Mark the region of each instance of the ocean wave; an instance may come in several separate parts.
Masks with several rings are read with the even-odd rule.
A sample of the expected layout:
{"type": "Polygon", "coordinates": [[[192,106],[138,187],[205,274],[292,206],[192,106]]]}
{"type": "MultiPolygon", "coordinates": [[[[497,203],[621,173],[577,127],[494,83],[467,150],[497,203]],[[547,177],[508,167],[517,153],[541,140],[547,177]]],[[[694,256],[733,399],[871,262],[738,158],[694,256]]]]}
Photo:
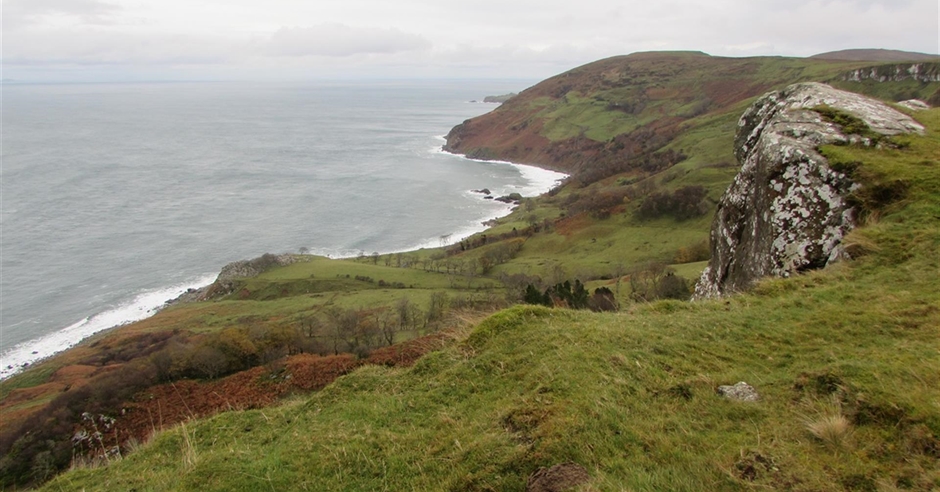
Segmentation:
{"type": "Polygon", "coordinates": [[[169,300],[174,299],[190,289],[197,289],[211,284],[218,274],[207,274],[191,281],[164,288],[146,291],[139,294],[131,300],[116,307],[91,316],[43,337],[18,344],[0,355],[0,380],[8,378],[37,361],[68,349],[94,334],[108,329],[144,319],[153,315],[169,300]]]}

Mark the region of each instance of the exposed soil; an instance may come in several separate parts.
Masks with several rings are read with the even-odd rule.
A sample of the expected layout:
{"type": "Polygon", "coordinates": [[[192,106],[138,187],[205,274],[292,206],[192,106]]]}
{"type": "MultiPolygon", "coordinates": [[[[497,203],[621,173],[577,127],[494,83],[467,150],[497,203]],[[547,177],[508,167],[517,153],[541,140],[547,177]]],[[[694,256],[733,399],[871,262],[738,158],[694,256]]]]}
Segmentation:
{"type": "Polygon", "coordinates": [[[765,456],[757,452],[751,452],[741,458],[735,465],[736,475],[743,480],[753,481],[773,473],[779,471],[774,461],[771,457],[765,456]]]}
{"type": "Polygon", "coordinates": [[[547,468],[541,468],[528,477],[526,492],[561,492],[569,490],[590,480],[590,476],[585,468],[573,462],[567,462],[547,468]]]}

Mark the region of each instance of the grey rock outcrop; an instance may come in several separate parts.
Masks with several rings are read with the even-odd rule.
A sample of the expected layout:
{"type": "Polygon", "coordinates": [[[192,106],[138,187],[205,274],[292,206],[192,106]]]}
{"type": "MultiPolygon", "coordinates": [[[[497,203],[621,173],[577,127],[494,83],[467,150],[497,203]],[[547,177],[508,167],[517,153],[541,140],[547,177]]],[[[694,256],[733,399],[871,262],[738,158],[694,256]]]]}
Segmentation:
{"type": "Polygon", "coordinates": [[[243,260],[230,263],[222,268],[215,282],[209,286],[203,296],[203,300],[217,298],[234,292],[238,284],[236,279],[255,277],[268,270],[276,267],[288,265],[298,261],[298,257],[288,254],[274,255],[276,254],[267,253],[259,257],[249,260],[243,260]]]}
{"type": "Polygon", "coordinates": [[[267,253],[259,257],[249,260],[243,260],[230,263],[224,266],[221,270],[217,278],[216,282],[221,282],[230,280],[236,278],[254,277],[270,269],[275,267],[288,265],[298,260],[294,255],[286,254],[275,255],[267,253]]]}
{"type": "Polygon", "coordinates": [[[301,257],[289,254],[282,254],[278,255],[267,253],[259,257],[249,260],[235,261],[224,266],[214,282],[207,286],[197,289],[189,289],[178,297],[166,302],[164,306],[209,300],[229,294],[235,290],[236,284],[235,280],[241,278],[255,277],[272,268],[283,266],[299,261],[301,257]]]}
{"type": "Polygon", "coordinates": [[[742,168],[720,201],[711,230],[712,257],[695,288],[695,299],[710,298],[748,289],[759,279],[766,276],[787,277],[797,272],[826,266],[842,256],[841,240],[854,226],[854,214],[845,196],[857,186],[844,175],[830,168],[826,160],[816,149],[825,144],[872,144],[871,139],[861,135],[846,135],[841,127],[824,119],[814,108],[825,105],[861,119],[876,133],[887,136],[911,132],[923,132],[923,127],[907,116],[876,100],[816,83],[802,83],[763,95],[739,119],[734,151],[742,168]]]}

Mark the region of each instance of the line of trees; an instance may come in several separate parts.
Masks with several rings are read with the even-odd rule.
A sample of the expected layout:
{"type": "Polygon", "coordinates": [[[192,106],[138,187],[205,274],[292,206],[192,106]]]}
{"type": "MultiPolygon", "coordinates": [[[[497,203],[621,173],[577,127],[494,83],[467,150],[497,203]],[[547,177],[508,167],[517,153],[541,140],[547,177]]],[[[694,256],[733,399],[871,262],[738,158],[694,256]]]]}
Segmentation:
{"type": "Polygon", "coordinates": [[[575,309],[590,309],[594,311],[616,311],[617,303],[613,292],[605,287],[597,288],[591,296],[580,280],[575,279],[574,283],[567,280],[549,287],[542,291],[533,284],[528,284],[525,290],[523,301],[528,304],[544,305],[550,307],[559,307],[575,309]]]}

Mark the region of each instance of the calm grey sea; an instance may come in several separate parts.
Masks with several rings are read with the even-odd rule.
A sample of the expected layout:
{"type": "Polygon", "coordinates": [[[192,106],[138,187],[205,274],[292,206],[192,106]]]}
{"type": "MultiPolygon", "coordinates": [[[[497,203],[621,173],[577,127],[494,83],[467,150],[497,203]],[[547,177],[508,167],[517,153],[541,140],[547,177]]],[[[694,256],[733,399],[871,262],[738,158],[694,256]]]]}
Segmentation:
{"type": "Polygon", "coordinates": [[[441,136],[465,119],[491,110],[495,106],[468,101],[527,87],[523,81],[436,81],[263,84],[231,83],[189,83],[82,85],[4,85],[2,92],[2,156],[0,212],[0,378],[29,360],[63,349],[89,333],[148,315],[154,308],[188,287],[207,284],[224,264],[270,252],[289,252],[305,247],[317,254],[343,256],[438,245],[440,236],[453,233],[455,238],[481,229],[480,221],[506,213],[506,208],[468,190],[486,187],[497,193],[516,191],[532,194],[543,191],[556,176],[500,163],[475,162],[440,152],[441,136]]]}

